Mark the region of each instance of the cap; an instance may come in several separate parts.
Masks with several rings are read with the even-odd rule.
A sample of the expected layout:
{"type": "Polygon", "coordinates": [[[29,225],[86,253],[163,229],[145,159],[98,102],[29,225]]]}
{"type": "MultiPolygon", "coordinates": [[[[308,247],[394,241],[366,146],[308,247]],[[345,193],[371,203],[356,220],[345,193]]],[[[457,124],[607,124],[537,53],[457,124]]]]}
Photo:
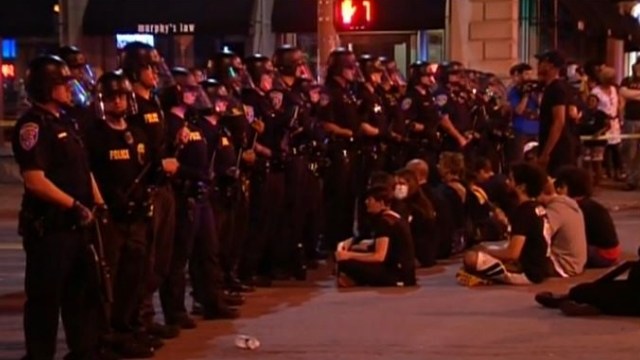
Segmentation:
{"type": "Polygon", "coordinates": [[[536,59],[537,59],[541,62],[547,62],[551,64],[557,68],[561,68],[565,66],[565,60],[563,56],[557,51],[551,50],[552,51],[547,51],[536,55],[536,59]]]}

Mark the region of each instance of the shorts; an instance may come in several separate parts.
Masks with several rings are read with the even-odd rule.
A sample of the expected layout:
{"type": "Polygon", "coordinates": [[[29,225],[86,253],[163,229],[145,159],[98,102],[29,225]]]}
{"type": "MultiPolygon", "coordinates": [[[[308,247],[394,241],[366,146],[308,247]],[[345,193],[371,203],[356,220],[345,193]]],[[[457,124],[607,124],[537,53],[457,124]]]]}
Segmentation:
{"type": "Polygon", "coordinates": [[[586,146],[582,148],[582,155],[583,161],[592,162],[601,162],[604,160],[605,146],[586,146]]]}

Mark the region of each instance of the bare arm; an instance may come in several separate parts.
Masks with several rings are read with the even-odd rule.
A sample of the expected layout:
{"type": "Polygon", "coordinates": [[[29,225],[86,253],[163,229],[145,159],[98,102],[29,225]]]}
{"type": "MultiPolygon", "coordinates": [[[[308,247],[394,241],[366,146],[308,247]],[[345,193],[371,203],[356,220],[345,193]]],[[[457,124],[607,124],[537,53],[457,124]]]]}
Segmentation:
{"type": "Polygon", "coordinates": [[[640,101],[640,90],[630,89],[627,87],[625,87],[624,86],[620,88],[620,96],[625,100],[633,100],[640,101]]]}
{"type": "Polygon", "coordinates": [[[451,121],[449,116],[448,115],[444,115],[441,119],[440,124],[445,131],[451,136],[457,140],[461,145],[465,144],[467,140],[466,139],[455,127],[451,121]]]}
{"type": "Polygon", "coordinates": [[[95,204],[98,205],[104,205],[105,203],[98,186],[93,175],[91,173],[92,190],[95,204]]]}
{"type": "Polygon", "coordinates": [[[346,251],[338,251],[337,255],[338,260],[354,260],[363,262],[374,263],[382,263],[384,260],[387,254],[389,242],[389,237],[382,237],[375,240],[375,248],[374,252],[370,253],[362,253],[346,251]]]}
{"type": "Polygon", "coordinates": [[[491,248],[487,248],[483,249],[486,253],[502,261],[514,261],[518,260],[520,256],[526,239],[525,236],[519,235],[515,235],[511,237],[511,238],[506,247],[497,249],[491,248]]]}
{"type": "Polygon", "coordinates": [[[24,181],[25,187],[37,197],[46,201],[54,204],[63,208],[72,208],[75,200],[55,185],[45,176],[44,171],[38,170],[29,170],[22,173],[24,181]]]}
{"type": "Polygon", "coordinates": [[[349,129],[343,128],[333,123],[325,122],[323,125],[325,131],[326,131],[331,134],[341,137],[351,137],[353,136],[353,132],[349,129]]]}

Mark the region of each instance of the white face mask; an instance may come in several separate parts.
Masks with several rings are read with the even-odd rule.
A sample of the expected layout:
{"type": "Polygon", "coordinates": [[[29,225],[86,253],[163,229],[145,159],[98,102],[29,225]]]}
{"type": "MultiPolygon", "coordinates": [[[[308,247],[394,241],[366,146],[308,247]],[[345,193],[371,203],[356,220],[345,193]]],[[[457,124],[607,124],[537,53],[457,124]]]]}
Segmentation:
{"type": "Polygon", "coordinates": [[[396,185],[394,193],[395,198],[400,200],[405,199],[408,195],[408,185],[396,185]]]}

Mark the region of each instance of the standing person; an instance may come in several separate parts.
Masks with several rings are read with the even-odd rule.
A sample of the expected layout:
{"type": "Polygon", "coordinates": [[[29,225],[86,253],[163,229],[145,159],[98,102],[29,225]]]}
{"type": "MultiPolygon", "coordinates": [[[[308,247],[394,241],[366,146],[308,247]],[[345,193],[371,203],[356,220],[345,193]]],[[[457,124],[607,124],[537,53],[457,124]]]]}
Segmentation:
{"type": "Polygon", "coordinates": [[[615,69],[608,67],[603,67],[599,74],[599,83],[590,93],[598,98],[598,109],[602,111],[607,115],[608,130],[607,135],[611,136],[607,141],[606,153],[608,153],[610,161],[607,161],[607,171],[611,177],[619,181],[624,179],[622,160],[620,147],[621,145],[621,124],[619,116],[619,109],[620,107],[618,93],[616,88],[615,69]]]}
{"type": "MultiPolygon", "coordinates": [[[[141,311],[141,321],[150,334],[163,338],[172,338],[177,336],[179,331],[178,327],[169,327],[158,324],[153,320],[155,312],[153,307],[152,298],[168,274],[173,244],[173,236],[175,229],[175,201],[169,178],[178,168],[178,161],[168,151],[167,127],[162,109],[158,100],[154,93],[159,84],[158,63],[154,56],[155,48],[143,43],[135,42],[127,45],[124,50],[124,57],[122,61],[122,70],[132,84],[138,112],[127,119],[129,123],[144,130],[147,141],[147,157],[152,162],[151,177],[155,190],[153,201],[154,214],[149,234],[149,242],[150,250],[147,257],[147,276],[148,284],[145,290],[145,294],[141,311]]],[[[160,341],[155,341],[156,345],[160,345],[160,341]]]]}
{"type": "Polygon", "coordinates": [[[64,113],[63,108],[72,105],[72,76],[66,64],[57,56],[41,56],[30,62],[26,88],[33,105],[17,122],[12,140],[12,149],[23,176],[25,188],[19,222],[19,232],[23,239],[23,246],[26,252],[24,326],[26,359],[55,359],[59,315],[62,317],[70,359],[94,359],[97,355],[99,313],[100,309],[95,264],[90,256],[90,247],[87,228],[94,220],[91,208],[95,206],[104,207],[104,203],[91,174],[84,145],[70,118],[64,113]]]}
{"type": "MultiPolygon", "coordinates": [[[[599,100],[596,95],[590,94],[587,99],[587,108],[582,114],[580,125],[580,135],[593,137],[596,138],[605,134],[609,127],[609,123],[607,114],[598,108],[599,100]]],[[[583,143],[582,152],[583,167],[588,170],[594,181],[594,185],[598,185],[603,175],[603,165],[605,150],[607,144],[607,140],[587,140],[583,143]]]]}
{"type": "Polygon", "coordinates": [[[150,194],[147,177],[142,177],[146,162],[146,151],[144,133],[140,129],[127,125],[125,117],[132,107],[133,92],[130,84],[121,72],[109,72],[102,76],[97,82],[97,93],[99,101],[95,104],[101,113],[86,135],[92,170],[95,174],[97,184],[103,192],[106,204],[110,210],[111,218],[110,237],[106,245],[107,261],[112,274],[114,291],[114,301],[111,313],[110,325],[114,333],[112,345],[116,353],[126,358],[147,358],[153,356],[153,349],[137,341],[135,335],[137,325],[134,321],[146,282],[144,265],[146,260],[148,220],[150,211],[150,194]]]}
{"type": "Polygon", "coordinates": [[[564,59],[557,51],[550,51],[538,55],[538,76],[545,86],[540,107],[540,128],[538,152],[538,163],[547,170],[550,175],[554,175],[555,171],[561,166],[574,164],[576,160],[574,141],[570,135],[568,113],[570,97],[567,86],[560,78],[561,69],[565,66],[564,59]]]}
{"type": "MultiPolygon", "coordinates": [[[[622,82],[620,89],[620,96],[624,102],[624,123],[625,133],[630,134],[640,134],[640,58],[638,58],[633,66],[633,72],[631,76],[625,78],[622,82]]],[[[631,139],[626,143],[628,144],[625,153],[629,174],[627,181],[627,189],[632,190],[636,189],[640,182],[640,140],[635,139],[631,139]]]]}
{"type": "Polygon", "coordinates": [[[509,91],[508,96],[509,103],[513,114],[513,128],[515,135],[510,156],[511,162],[521,162],[524,158],[524,154],[523,150],[526,143],[537,140],[539,132],[539,114],[540,96],[535,86],[537,83],[533,82],[534,76],[532,67],[529,64],[523,63],[515,66],[511,69],[514,85],[509,91]]]}

